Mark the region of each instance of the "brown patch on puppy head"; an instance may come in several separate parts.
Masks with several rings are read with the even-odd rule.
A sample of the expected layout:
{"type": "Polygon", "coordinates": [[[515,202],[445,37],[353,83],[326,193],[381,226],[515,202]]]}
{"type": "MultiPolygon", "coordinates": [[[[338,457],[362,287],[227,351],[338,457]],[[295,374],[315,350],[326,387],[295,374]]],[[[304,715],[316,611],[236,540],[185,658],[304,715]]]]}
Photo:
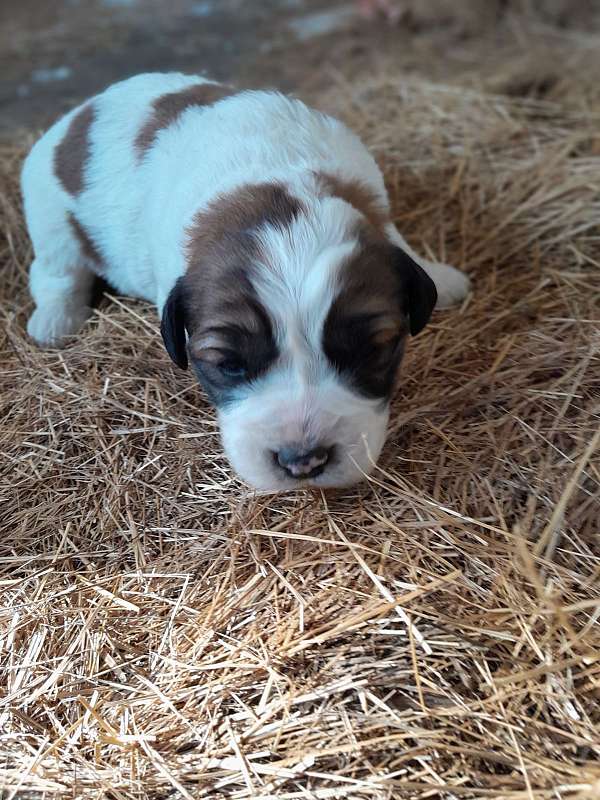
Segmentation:
{"type": "Polygon", "coordinates": [[[88,233],[82,225],[72,213],[68,213],[68,221],[70,226],[81,247],[81,251],[84,257],[98,266],[102,263],[102,256],[88,233]]]}
{"type": "Polygon", "coordinates": [[[209,206],[196,214],[187,232],[186,258],[189,267],[169,297],[167,315],[172,321],[175,312],[180,329],[183,324],[190,338],[186,348],[184,337],[175,332],[171,321],[162,327],[168,351],[180,366],[187,365],[187,352],[192,357],[197,375],[214,403],[218,405],[227,402],[229,391],[241,381],[253,379],[263,372],[277,356],[277,348],[270,318],[254,290],[252,276],[262,259],[256,234],[265,225],[283,227],[289,225],[302,210],[301,204],[280,184],[267,183],[243,186],[212,201],[209,206]],[[169,347],[174,340],[178,347],[169,347]]]}
{"type": "Polygon", "coordinates": [[[220,84],[206,83],[190,86],[175,92],[168,93],[155,99],[152,105],[152,112],[138,133],[134,143],[137,157],[140,161],[154,143],[160,131],[172,125],[185,110],[193,106],[210,106],[225,98],[236,94],[237,90],[220,84]]]}
{"type": "Polygon", "coordinates": [[[229,194],[217,198],[196,214],[189,229],[186,252],[188,268],[184,281],[188,303],[188,322],[191,335],[205,327],[207,323],[226,326],[231,324],[251,330],[256,323],[257,300],[251,282],[252,272],[260,253],[255,233],[263,226],[287,227],[301,211],[301,204],[279,183],[244,185],[229,194]]]}
{"type": "Polygon", "coordinates": [[[283,185],[278,183],[245,184],[227,194],[218,197],[196,214],[188,231],[187,256],[188,274],[192,274],[199,264],[206,262],[207,252],[216,249],[230,262],[236,250],[251,248],[256,255],[256,243],[253,235],[261,226],[266,225],[283,228],[291,224],[303,209],[299,200],[291,195],[283,185]]]}
{"type": "Polygon", "coordinates": [[[325,172],[317,172],[318,186],[323,195],[335,197],[341,199],[355,208],[376,229],[382,232],[390,219],[389,209],[386,203],[381,200],[372,189],[360,181],[347,179],[325,172]]]}
{"type": "Polygon", "coordinates": [[[402,279],[395,265],[396,247],[383,237],[363,227],[358,234],[358,245],[356,251],[343,265],[340,272],[341,287],[332,306],[339,313],[347,317],[370,317],[373,333],[383,340],[387,338],[384,333],[393,330],[408,332],[401,295],[402,279]]]}
{"type": "Polygon", "coordinates": [[[95,110],[92,104],[87,104],[72,118],[65,135],[54,150],[54,172],[66,191],[75,196],[84,189],[84,172],[90,149],[90,140],[89,135],[91,126],[95,116],[95,110]]]}
{"type": "Polygon", "coordinates": [[[323,330],[323,347],[325,354],[341,375],[362,394],[369,397],[387,399],[393,390],[395,377],[403,354],[405,341],[409,332],[416,335],[426,323],[435,304],[436,296],[434,283],[409,256],[382,236],[365,226],[359,233],[359,244],[355,253],[345,264],[340,272],[341,288],[329,311],[323,330]]]}

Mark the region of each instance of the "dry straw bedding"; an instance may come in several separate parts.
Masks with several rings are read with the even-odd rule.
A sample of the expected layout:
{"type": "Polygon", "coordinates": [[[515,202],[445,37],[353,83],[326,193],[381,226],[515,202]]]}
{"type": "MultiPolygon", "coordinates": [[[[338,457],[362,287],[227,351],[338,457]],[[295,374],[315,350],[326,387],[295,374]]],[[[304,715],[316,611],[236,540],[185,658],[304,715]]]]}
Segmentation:
{"type": "Polygon", "coordinates": [[[233,477],[221,453],[214,416],[189,376],[173,369],[160,342],[154,310],[141,303],[106,297],[85,332],[61,352],[36,350],[26,338],[28,244],[19,207],[17,179],[23,148],[6,146],[1,155],[2,241],[2,537],[0,543],[0,777],[8,798],[219,798],[571,797],[600,795],[599,687],[599,445],[600,142],[598,113],[566,94],[546,103],[387,77],[342,90],[323,102],[352,122],[384,164],[398,223],[412,243],[470,271],[475,292],[460,310],[436,314],[428,330],[411,343],[396,398],[391,433],[380,467],[369,485],[330,494],[253,495],[233,477]]]}

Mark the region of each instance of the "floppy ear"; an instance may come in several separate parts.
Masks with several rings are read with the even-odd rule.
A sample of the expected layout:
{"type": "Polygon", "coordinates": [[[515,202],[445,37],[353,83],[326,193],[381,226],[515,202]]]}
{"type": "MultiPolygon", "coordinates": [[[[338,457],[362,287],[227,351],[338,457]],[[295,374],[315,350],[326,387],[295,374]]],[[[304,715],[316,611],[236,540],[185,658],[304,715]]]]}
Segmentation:
{"type": "Polygon", "coordinates": [[[171,291],[163,308],[161,322],[161,333],[167,352],[176,365],[183,369],[187,368],[188,362],[186,343],[185,319],[181,288],[181,279],[179,279],[171,291]]]}
{"type": "Polygon", "coordinates": [[[401,275],[403,287],[405,294],[405,310],[409,318],[411,336],[416,336],[425,326],[429,320],[437,301],[437,292],[434,282],[421,267],[400,248],[395,248],[395,255],[396,267],[401,275]]]}

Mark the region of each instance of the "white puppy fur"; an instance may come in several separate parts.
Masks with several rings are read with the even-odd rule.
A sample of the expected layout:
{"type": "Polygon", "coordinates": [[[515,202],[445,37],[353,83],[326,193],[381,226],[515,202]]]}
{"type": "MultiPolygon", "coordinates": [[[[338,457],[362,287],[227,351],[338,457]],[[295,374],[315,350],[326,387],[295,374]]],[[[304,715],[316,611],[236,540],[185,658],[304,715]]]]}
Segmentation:
{"type": "MultiPolygon", "coordinates": [[[[153,302],[161,313],[178,279],[187,272],[186,243],[193,221],[216,200],[250,184],[282,183],[306,210],[285,227],[265,224],[255,233],[268,268],[258,271],[254,289],[272,321],[279,358],[264,374],[230,392],[228,402],[218,406],[224,449],[239,474],[258,488],[279,489],[297,485],[297,479],[274,463],[273,454],[291,443],[309,449],[322,442],[336,448],[337,457],[319,474],[303,482],[321,487],[353,484],[372,469],[385,439],[389,402],[363,397],[344,382],[322,353],[323,323],[338,291],[340,266],[356,246],[357,210],[339,198],[316,196],[314,173],[327,172],[365,185],[385,210],[389,206],[381,172],[361,141],[338,121],[276,92],[235,92],[212,104],[187,106],[159,129],[141,155],[134,145],[159,100],[166,95],[209,83],[200,77],[177,74],[144,74],[114,85],[63,117],[36,143],[23,166],[22,183],[26,217],[35,253],[30,273],[30,288],[36,306],[27,326],[30,334],[40,345],[60,345],[65,338],[78,332],[91,312],[89,305],[94,276],[99,273],[119,292],[153,302]],[[84,138],[80,188],[69,188],[56,172],[57,149],[69,136],[85,108],[94,110],[84,138]],[[91,248],[77,234],[72,220],[88,235],[91,248]]],[[[468,290],[468,278],[450,266],[424,261],[411,250],[390,221],[384,229],[389,241],[402,248],[430,275],[437,289],[439,307],[462,301],[468,290]]]]}

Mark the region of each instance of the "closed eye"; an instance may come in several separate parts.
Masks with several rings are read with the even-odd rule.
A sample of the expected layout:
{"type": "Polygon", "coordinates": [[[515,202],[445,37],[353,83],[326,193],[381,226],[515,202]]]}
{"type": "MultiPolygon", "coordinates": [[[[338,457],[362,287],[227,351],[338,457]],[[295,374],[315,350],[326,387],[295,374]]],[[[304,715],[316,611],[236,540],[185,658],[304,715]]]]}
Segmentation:
{"type": "Polygon", "coordinates": [[[393,359],[403,338],[399,335],[382,343],[375,339],[372,344],[376,357],[381,361],[393,359]]]}
{"type": "Polygon", "coordinates": [[[247,366],[243,361],[243,360],[235,356],[228,356],[215,365],[224,376],[239,379],[244,378],[247,374],[248,370],[247,366]]]}
{"type": "Polygon", "coordinates": [[[381,398],[389,396],[392,389],[395,375],[402,356],[405,337],[405,332],[400,325],[373,325],[373,319],[345,319],[331,321],[325,331],[323,346],[327,358],[338,373],[367,396],[381,398]]]}
{"type": "Polygon", "coordinates": [[[196,348],[195,353],[195,360],[198,366],[207,370],[214,375],[229,379],[234,379],[238,380],[246,377],[248,370],[247,364],[243,358],[234,351],[217,347],[207,347],[203,348],[196,348]]]}

